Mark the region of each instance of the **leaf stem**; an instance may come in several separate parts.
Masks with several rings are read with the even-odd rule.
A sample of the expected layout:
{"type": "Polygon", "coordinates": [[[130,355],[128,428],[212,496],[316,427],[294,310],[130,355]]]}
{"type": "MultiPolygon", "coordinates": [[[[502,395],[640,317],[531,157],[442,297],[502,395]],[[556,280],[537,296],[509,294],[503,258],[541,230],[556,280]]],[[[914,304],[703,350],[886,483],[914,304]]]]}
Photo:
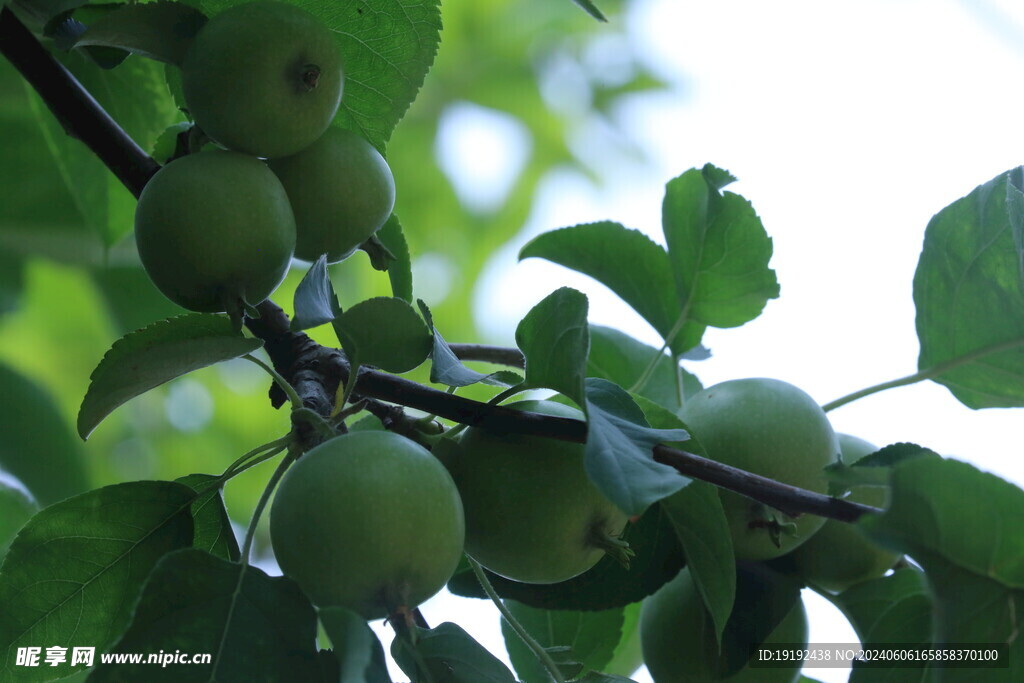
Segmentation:
{"type": "Polygon", "coordinates": [[[267,484],[254,510],[245,538],[240,560],[243,566],[247,566],[257,526],[263,511],[279,481],[286,471],[297,457],[294,446],[277,467],[267,484]]]}
{"type": "MultiPolygon", "coordinates": [[[[261,445],[249,451],[228,466],[218,479],[222,483],[235,476],[249,467],[242,467],[247,460],[266,453],[273,450],[275,454],[280,452],[281,448],[288,447],[294,436],[290,433],[280,438],[261,445]]],[[[260,463],[264,460],[260,458],[260,463]]]]}
{"type": "Polygon", "coordinates": [[[1024,338],[1018,338],[979,349],[925,369],[913,374],[865,388],[842,397],[824,405],[823,410],[827,412],[867,396],[889,389],[913,384],[925,380],[932,379],[951,370],[989,355],[1018,348],[1024,346],[1024,338]]]}
{"type": "Polygon", "coordinates": [[[526,630],[511,613],[497,594],[480,564],[467,555],[468,562],[486,594],[496,606],[509,625],[535,655],[551,676],[556,683],[564,683],[564,677],[548,653],[526,630]]]}

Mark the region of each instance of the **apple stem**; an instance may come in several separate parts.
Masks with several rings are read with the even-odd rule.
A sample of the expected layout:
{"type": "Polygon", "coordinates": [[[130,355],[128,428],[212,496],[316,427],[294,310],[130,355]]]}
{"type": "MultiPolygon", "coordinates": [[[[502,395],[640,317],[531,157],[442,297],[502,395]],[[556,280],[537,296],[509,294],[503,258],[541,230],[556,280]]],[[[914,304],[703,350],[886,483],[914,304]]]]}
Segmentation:
{"type": "Polygon", "coordinates": [[[618,537],[613,536],[602,529],[600,525],[595,525],[592,529],[590,537],[588,540],[588,545],[602,550],[627,570],[630,568],[630,561],[635,555],[628,542],[618,537]]]}

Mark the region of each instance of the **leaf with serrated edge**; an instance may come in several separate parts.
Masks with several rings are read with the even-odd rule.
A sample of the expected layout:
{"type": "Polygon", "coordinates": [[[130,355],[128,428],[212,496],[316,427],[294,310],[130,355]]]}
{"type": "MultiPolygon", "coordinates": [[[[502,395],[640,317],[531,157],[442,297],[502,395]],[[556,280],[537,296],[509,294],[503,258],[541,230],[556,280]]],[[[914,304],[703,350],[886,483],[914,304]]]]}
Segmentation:
{"type": "Polygon", "coordinates": [[[291,330],[298,331],[313,328],[333,321],[339,308],[334,290],[327,271],[326,255],[321,255],[311,266],[296,289],[294,297],[294,314],[291,324],[291,330]]]}
{"type": "Polygon", "coordinates": [[[430,382],[444,384],[451,387],[465,387],[480,382],[496,386],[511,386],[518,383],[522,379],[513,373],[502,371],[486,374],[475,371],[465,366],[452,350],[434,324],[430,308],[421,300],[417,300],[418,305],[428,326],[433,330],[433,350],[431,354],[432,361],[430,375],[430,382]],[[509,378],[515,380],[510,383],[509,378]]]}
{"type": "Polygon", "coordinates": [[[215,475],[197,473],[178,478],[177,481],[188,486],[198,493],[207,492],[195,500],[191,507],[194,526],[194,535],[193,546],[226,560],[237,562],[240,558],[240,550],[224,504],[223,497],[220,489],[208,490],[211,484],[219,478],[215,475]]]}
{"type": "Polygon", "coordinates": [[[549,295],[531,309],[517,327],[515,336],[517,344],[526,358],[526,382],[530,387],[553,389],[573,400],[580,406],[584,406],[586,366],[589,349],[589,332],[587,324],[588,302],[586,296],[573,288],[563,287],[549,295]]]}
{"type": "Polygon", "coordinates": [[[410,251],[399,220],[397,216],[393,214],[376,233],[377,238],[391,253],[396,259],[389,263],[387,271],[392,290],[392,295],[411,303],[413,299],[413,287],[410,251]]]}
{"type": "Polygon", "coordinates": [[[328,607],[319,609],[319,618],[330,640],[341,667],[340,683],[392,683],[387,667],[382,645],[363,617],[343,607],[328,607]]]}
{"type": "Polygon", "coordinates": [[[0,680],[43,681],[52,679],[45,666],[35,669],[15,666],[17,647],[46,646],[74,647],[87,643],[104,652],[130,620],[136,596],[153,566],[168,552],[192,546],[193,526],[189,510],[196,493],[184,484],[162,481],[140,481],[107,486],[68,499],[42,510],[24,527],[11,546],[0,574],[0,680]]]}
{"type": "Polygon", "coordinates": [[[334,319],[333,326],[345,352],[354,362],[376,366],[389,372],[401,373],[414,369],[427,358],[431,350],[432,340],[426,325],[406,300],[389,297],[376,297],[355,304],[334,319]]]}
{"type": "Polygon", "coordinates": [[[591,378],[586,380],[586,393],[588,434],[585,449],[585,467],[589,477],[607,498],[629,515],[639,515],[652,504],[676,492],[691,481],[673,468],[655,461],[651,450],[659,443],[687,441],[690,435],[683,429],[653,430],[648,424],[642,411],[629,394],[615,384],[602,379],[591,378]]]}
{"type": "Polygon", "coordinates": [[[262,346],[262,340],[244,337],[235,330],[227,317],[210,314],[190,314],[162,321],[131,333],[116,341],[90,376],[90,385],[78,414],[78,433],[84,440],[105,417],[122,404],[170,380],[201,368],[253,352],[262,346]]]}
{"type": "Polygon", "coordinates": [[[432,629],[418,631],[416,649],[418,657],[414,657],[407,649],[407,645],[397,636],[391,647],[392,655],[403,671],[415,681],[424,680],[417,676],[418,668],[416,658],[425,663],[435,680],[442,680],[448,683],[515,683],[515,679],[510,670],[459,626],[450,622],[446,622],[432,629]]]}
{"type": "Polygon", "coordinates": [[[125,5],[93,22],[76,42],[75,47],[94,46],[113,47],[172,64],[180,65],[193,38],[206,21],[206,17],[194,8],[180,2],[152,2],[154,3],[125,5]]]}

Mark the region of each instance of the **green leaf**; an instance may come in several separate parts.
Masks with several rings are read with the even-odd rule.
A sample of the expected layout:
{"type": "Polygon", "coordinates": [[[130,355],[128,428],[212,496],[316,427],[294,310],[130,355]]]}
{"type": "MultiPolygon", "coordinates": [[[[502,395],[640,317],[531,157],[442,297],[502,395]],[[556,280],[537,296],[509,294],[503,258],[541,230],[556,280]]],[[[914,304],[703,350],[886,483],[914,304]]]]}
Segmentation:
{"type": "Polygon", "coordinates": [[[219,558],[235,562],[240,560],[240,550],[225,507],[221,489],[206,490],[219,478],[215,475],[203,474],[192,474],[175,480],[193,489],[197,493],[207,492],[195,500],[191,507],[194,527],[193,547],[207,552],[219,558]]]}
{"type": "Polygon", "coordinates": [[[571,0],[589,14],[591,16],[599,21],[606,22],[606,18],[598,8],[594,4],[591,0],[571,0]]]}
{"type": "Polygon", "coordinates": [[[271,578],[258,568],[228,562],[201,551],[189,548],[167,555],[153,569],[138,600],[131,625],[112,649],[112,653],[156,652],[211,653],[212,663],[167,666],[115,664],[99,665],[89,679],[95,683],[129,682],[141,680],[174,683],[225,681],[288,680],[313,681],[319,678],[316,644],[316,614],[311,604],[295,583],[284,577],[271,578]]]}
{"type": "Polygon", "coordinates": [[[14,658],[18,647],[59,646],[68,648],[87,644],[104,652],[128,624],[136,598],[149,572],[164,554],[192,545],[193,527],[189,510],[196,494],[186,486],[174,482],[146,481],[119,484],[97,489],[50,506],[36,515],[14,540],[0,573],[0,681],[46,681],[53,675],[44,669],[16,667],[14,658]]]}
{"type": "Polygon", "coordinates": [[[109,266],[91,270],[90,274],[101,294],[118,333],[122,335],[150,325],[155,322],[180,315],[184,312],[182,308],[170,301],[163,293],[158,290],[143,268],[137,264],[129,266],[109,266]]]}
{"type": "MultiPolygon", "coordinates": [[[[887,643],[928,644],[932,642],[932,601],[927,589],[923,573],[915,569],[898,569],[891,575],[863,582],[852,587],[832,599],[848,618],[858,634],[859,639],[866,647],[883,646],[887,643]]],[[[855,683],[923,681],[927,673],[925,669],[908,669],[902,668],[882,669],[855,665],[849,681],[855,683]]]]}
{"type": "MultiPolygon", "coordinates": [[[[429,671],[435,683],[515,683],[515,678],[506,666],[478,643],[457,624],[446,622],[432,629],[417,631],[416,652],[429,671]]],[[[392,656],[404,672],[416,683],[429,680],[421,676],[413,654],[409,651],[407,643],[397,636],[391,647],[392,656]]]]}
{"type": "Polygon", "coordinates": [[[576,683],[636,683],[632,679],[622,676],[592,671],[573,682],[576,683]]]}
{"type": "Polygon", "coordinates": [[[392,683],[387,667],[384,652],[380,641],[361,616],[343,607],[328,607],[319,610],[319,618],[333,646],[333,650],[341,666],[340,683],[392,683]]]}
{"type": "Polygon", "coordinates": [[[433,334],[433,349],[431,353],[432,361],[430,375],[430,382],[444,384],[450,387],[462,387],[481,382],[495,386],[511,386],[518,383],[522,380],[515,374],[504,371],[486,374],[475,371],[465,366],[448,345],[435,325],[429,308],[421,299],[417,301],[422,314],[433,334]]]}
{"type": "Polygon", "coordinates": [[[585,466],[589,477],[607,498],[629,515],[639,515],[653,503],[674,493],[690,482],[675,469],[655,461],[652,450],[658,443],[677,442],[688,440],[690,435],[683,429],[654,429],[649,426],[643,412],[628,393],[616,385],[603,379],[591,378],[586,380],[586,394],[588,434],[585,449],[585,466]]]}
{"type": "Polygon", "coordinates": [[[423,321],[415,312],[409,303],[401,299],[386,297],[377,297],[360,302],[337,316],[333,322],[334,328],[343,348],[353,363],[373,365],[389,372],[400,373],[409,371],[421,364],[429,355],[432,345],[431,335],[423,321]]]}
{"type": "MultiPolygon", "coordinates": [[[[655,369],[648,380],[636,393],[676,413],[682,407],[674,373],[674,364],[670,356],[663,354],[659,357],[658,350],[639,341],[615,329],[596,325],[590,325],[590,349],[587,367],[588,376],[602,378],[624,387],[632,387],[640,378],[652,361],[657,358],[655,369]]],[[[687,397],[700,391],[703,387],[695,376],[679,367],[682,379],[683,393],[687,397]]]]}
{"type": "Polygon", "coordinates": [[[639,626],[639,621],[642,602],[635,602],[624,607],[624,615],[621,638],[614,650],[612,658],[602,669],[605,674],[617,676],[630,676],[643,665],[639,626]]]}
{"type": "Polygon", "coordinates": [[[703,333],[703,326],[688,324],[680,334],[675,328],[685,310],[676,292],[670,261],[665,250],[640,231],[628,229],[617,223],[605,221],[565,228],[541,234],[522,248],[519,255],[520,260],[531,257],[543,258],[585,274],[607,286],[633,308],[667,340],[672,337],[671,349],[679,355],[697,344],[703,333]]]}
{"type": "Polygon", "coordinates": [[[158,137],[152,149],[151,155],[156,161],[162,165],[166,164],[178,151],[179,141],[179,137],[182,133],[186,133],[193,128],[193,124],[188,122],[180,122],[167,127],[158,137]]]}
{"type": "Polygon", "coordinates": [[[526,382],[530,387],[553,389],[573,400],[581,407],[585,405],[585,395],[586,361],[589,350],[589,334],[587,324],[588,303],[585,295],[571,288],[564,287],[555,291],[533,307],[518,325],[515,334],[517,344],[525,356],[526,382]]]}
{"type": "Polygon", "coordinates": [[[227,317],[211,314],[189,314],[159,322],[131,333],[116,341],[92,373],[90,385],[78,414],[78,433],[84,440],[106,416],[127,401],[188,372],[250,353],[263,346],[260,340],[241,336],[227,317]]]}
{"type": "MultiPolygon", "coordinates": [[[[166,93],[166,84],[162,63],[142,59],[128,60],[115,69],[105,71],[79,52],[55,55],[118,123],[144,149],[151,149],[159,135],[169,126],[181,120],[182,116],[166,93]]],[[[31,95],[32,106],[62,177],[80,214],[107,246],[112,246],[133,229],[136,199],[88,148],[67,134],[49,110],[36,95],[31,95]]]]}
{"type": "Polygon", "coordinates": [[[663,209],[663,227],[677,292],[689,319],[717,327],[737,327],[757,317],[769,299],[778,297],[779,289],[774,271],[767,266],[772,254],[772,242],[750,202],[731,192],[720,193],[720,187],[732,177],[709,165],[700,170],[692,169],[667,183],[663,209]]]}
{"type": "Polygon", "coordinates": [[[900,463],[922,457],[940,457],[936,452],[913,443],[896,443],[885,447],[858,459],[852,466],[840,460],[825,467],[825,472],[829,480],[829,495],[841,496],[852,488],[860,486],[888,486],[892,468],[900,463]]]}
{"type": "Polygon", "coordinates": [[[413,299],[413,287],[410,251],[397,216],[393,214],[375,234],[377,238],[391,253],[396,258],[388,264],[387,271],[392,290],[393,296],[412,303],[413,299]]]}
{"type": "Polygon", "coordinates": [[[25,524],[40,508],[32,496],[6,479],[7,475],[0,469],[0,566],[11,543],[19,531],[25,524]]]}
{"type": "MultiPolygon", "coordinates": [[[[659,506],[653,506],[635,522],[627,525],[623,537],[635,554],[630,560],[630,568],[626,569],[611,557],[605,556],[591,569],[568,581],[546,585],[528,584],[509,580],[487,571],[487,576],[500,596],[543,609],[578,610],[602,610],[625,606],[641,600],[654,592],[677,574],[684,563],[683,553],[671,524],[659,506]]],[[[447,586],[456,595],[481,598],[486,596],[468,565],[459,568],[447,586]]]]}
{"type": "MultiPolygon", "coordinates": [[[[866,517],[857,523],[873,540],[886,547],[908,554],[924,569],[935,606],[935,642],[1009,644],[1009,668],[986,670],[986,681],[1018,681],[1024,673],[1024,641],[1020,637],[1020,614],[1024,614],[1024,536],[1019,532],[1024,524],[1024,491],[1010,483],[957,460],[922,458],[904,463],[893,470],[890,508],[882,515],[866,517]]],[[[943,669],[943,681],[969,680],[977,673],[970,669],[943,669]]]]}
{"type": "Polygon", "coordinates": [[[11,253],[3,252],[0,256],[0,316],[14,311],[17,307],[24,285],[24,263],[23,259],[11,253]]]}
{"type": "Polygon", "coordinates": [[[308,329],[332,322],[341,310],[327,270],[326,255],[321,255],[312,265],[299,283],[294,296],[294,315],[291,322],[291,330],[298,331],[308,329]]]}
{"type": "MultiPolygon", "coordinates": [[[[376,0],[371,4],[358,0],[340,0],[330,3],[307,0],[299,0],[292,3],[308,11],[322,21],[336,36],[342,52],[345,72],[344,93],[335,123],[358,133],[383,153],[392,132],[416,96],[435,57],[440,40],[441,20],[438,0],[376,0]]],[[[203,0],[202,9],[210,16],[239,3],[235,0],[203,0]]]]}
{"type": "Polygon", "coordinates": [[[160,1],[146,4],[133,4],[125,5],[93,22],[75,43],[75,47],[96,46],[119,48],[149,58],[173,64],[180,65],[192,40],[207,20],[201,12],[184,3],[160,1]]]}
{"type": "Polygon", "coordinates": [[[0,396],[4,396],[4,404],[0,414],[0,467],[22,482],[43,507],[91,488],[81,444],[76,440],[53,398],[34,382],[0,362],[0,396]]]}
{"type": "Polygon", "coordinates": [[[1024,232],[1024,167],[1019,167],[995,178],[939,212],[929,223],[914,280],[914,300],[917,312],[916,327],[921,346],[918,368],[948,388],[958,400],[973,409],[1024,406],[1024,232]]]}
{"type": "MultiPolygon", "coordinates": [[[[586,669],[599,671],[607,665],[621,636],[623,621],[623,608],[598,611],[558,611],[538,609],[513,601],[505,601],[506,606],[514,617],[543,648],[567,647],[558,659],[577,663],[574,674],[577,675],[586,669]]],[[[511,627],[506,620],[502,619],[501,626],[506,646],[512,663],[519,678],[527,683],[549,683],[550,676],[533,653],[511,627]]]]}

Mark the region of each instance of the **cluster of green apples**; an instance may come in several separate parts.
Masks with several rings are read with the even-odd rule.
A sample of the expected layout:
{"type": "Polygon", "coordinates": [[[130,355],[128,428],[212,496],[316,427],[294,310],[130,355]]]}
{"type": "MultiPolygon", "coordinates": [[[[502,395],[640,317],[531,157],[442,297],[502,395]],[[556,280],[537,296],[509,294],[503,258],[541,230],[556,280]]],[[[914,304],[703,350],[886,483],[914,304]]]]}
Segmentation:
{"type": "Polygon", "coordinates": [[[141,261],[156,286],[172,301],[190,310],[204,312],[232,311],[264,301],[287,275],[292,257],[312,262],[325,253],[330,264],[348,257],[386,222],[395,204],[395,184],[390,168],[378,151],[358,134],[331,125],[341,104],[344,78],[341,52],[332,32],[312,15],[294,5],[265,0],[232,7],[211,18],[194,38],[181,65],[183,91],[188,112],[202,132],[222,149],[196,152],[171,161],[149,180],[140,196],[135,217],[135,235],[141,261]]]}

